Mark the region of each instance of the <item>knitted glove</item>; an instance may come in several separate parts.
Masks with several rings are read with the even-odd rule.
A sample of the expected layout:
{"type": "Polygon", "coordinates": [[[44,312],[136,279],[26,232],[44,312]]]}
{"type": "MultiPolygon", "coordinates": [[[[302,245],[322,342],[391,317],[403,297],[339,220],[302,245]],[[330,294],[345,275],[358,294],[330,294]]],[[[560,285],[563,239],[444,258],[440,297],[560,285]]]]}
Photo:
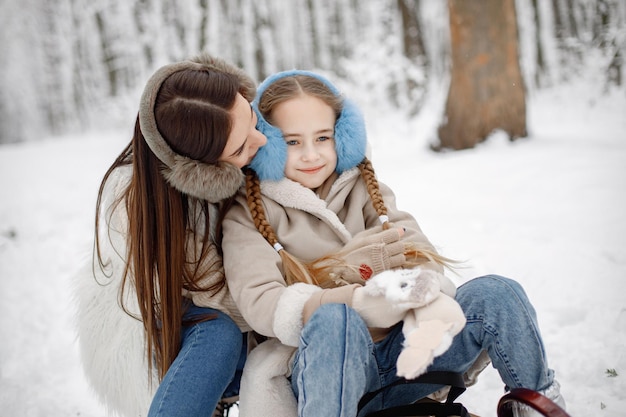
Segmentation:
{"type": "Polygon", "coordinates": [[[355,236],[337,255],[346,264],[336,266],[330,274],[333,279],[342,279],[349,282],[357,282],[368,279],[372,276],[386,270],[400,267],[406,260],[404,253],[405,249],[404,243],[400,239],[403,234],[402,229],[394,228],[383,231],[380,226],[363,232],[355,236]]]}

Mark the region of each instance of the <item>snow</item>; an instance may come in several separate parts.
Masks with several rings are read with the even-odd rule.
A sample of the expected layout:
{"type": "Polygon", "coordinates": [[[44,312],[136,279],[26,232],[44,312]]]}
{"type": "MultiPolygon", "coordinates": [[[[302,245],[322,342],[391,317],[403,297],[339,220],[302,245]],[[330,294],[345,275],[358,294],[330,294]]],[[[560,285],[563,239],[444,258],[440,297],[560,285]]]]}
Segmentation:
{"type": "MultiPolygon", "coordinates": [[[[623,89],[602,94],[596,82],[581,80],[531,93],[529,100],[529,138],[511,143],[499,132],[472,150],[435,154],[426,147],[433,140],[445,98],[444,87],[434,91],[418,117],[408,121],[397,114],[366,109],[374,165],[381,180],[395,188],[400,207],[413,213],[428,236],[444,255],[467,261],[454,279],[459,283],[484,273],[496,273],[520,280],[537,310],[551,367],[555,370],[571,415],[616,417],[626,410],[626,238],[626,97],[623,89]],[[618,375],[610,378],[608,369],[615,369],[618,375]]],[[[73,325],[70,276],[90,249],[96,193],[103,173],[131,137],[130,114],[128,128],[88,132],[21,144],[0,146],[0,387],[0,416],[66,416],[105,417],[105,407],[97,402],[82,374],[73,325]]],[[[482,374],[479,383],[459,398],[471,411],[483,417],[493,417],[503,388],[496,371],[490,367],[482,374]]]]}

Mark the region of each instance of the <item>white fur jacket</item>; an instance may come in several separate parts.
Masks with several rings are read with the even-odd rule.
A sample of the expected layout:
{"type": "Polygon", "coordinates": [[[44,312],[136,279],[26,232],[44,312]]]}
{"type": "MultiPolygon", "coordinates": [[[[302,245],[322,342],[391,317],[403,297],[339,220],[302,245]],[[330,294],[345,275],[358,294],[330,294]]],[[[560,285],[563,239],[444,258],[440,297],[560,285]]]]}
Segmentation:
{"type": "MultiPolygon", "coordinates": [[[[127,216],[124,204],[112,205],[117,197],[122,193],[130,178],[130,166],[117,170],[108,181],[104,191],[99,234],[103,259],[105,263],[104,271],[90,256],[73,278],[78,338],[83,368],[88,381],[101,401],[105,406],[109,415],[130,416],[145,416],[158,383],[156,375],[149,377],[146,356],[144,331],[142,322],[123,311],[119,304],[119,292],[126,261],[126,242],[124,237],[127,226],[127,216]]],[[[218,309],[230,315],[243,331],[250,330],[238,311],[226,287],[212,297],[205,293],[185,293],[196,305],[218,309]]],[[[138,318],[139,314],[135,292],[131,284],[126,286],[124,306],[138,318]]],[[[199,284],[207,286],[222,278],[223,271],[204,278],[199,284]]],[[[213,257],[219,256],[214,249],[213,257]]]]}
{"type": "MultiPolygon", "coordinates": [[[[240,417],[297,417],[296,401],[286,378],[290,374],[291,360],[299,341],[302,325],[302,313],[304,305],[311,295],[321,288],[307,284],[296,284],[288,287],[284,280],[280,257],[257,230],[252,219],[244,195],[239,195],[236,203],[229,211],[223,223],[224,238],[223,243],[225,273],[231,293],[244,317],[254,330],[270,339],[257,347],[251,352],[246,363],[240,391],[240,417]]],[[[307,261],[338,252],[357,234],[381,225],[358,169],[354,168],[341,174],[323,194],[322,199],[311,190],[285,178],[277,182],[265,181],[260,184],[266,216],[284,248],[298,258],[307,261]]],[[[397,227],[405,227],[404,239],[432,247],[412,216],[396,209],[394,193],[381,182],[380,189],[387,207],[389,220],[397,227]]],[[[440,271],[439,265],[433,267],[440,271]]]]}

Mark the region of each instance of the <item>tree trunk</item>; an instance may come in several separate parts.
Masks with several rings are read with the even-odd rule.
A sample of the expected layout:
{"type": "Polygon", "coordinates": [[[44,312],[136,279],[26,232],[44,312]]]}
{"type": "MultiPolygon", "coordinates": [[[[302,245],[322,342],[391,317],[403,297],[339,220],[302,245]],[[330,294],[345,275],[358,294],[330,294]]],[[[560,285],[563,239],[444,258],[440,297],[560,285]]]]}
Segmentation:
{"type": "Polygon", "coordinates": [[[535,87],[543,87],[543,80],[546,78],[547,68],[544,55],[542,40],[542,35],[543,29],[542,27],[540,7],[538,3],[541,0],[532,0],[532,6],[536,31],[535,37],[536,53],[536,64],[537,66],[534,78],[535,87]]]}
{"type": "Polygon", "coordinates": [[[401,16],[403,29],[402,31],[403,37],[404,55],[411,61],[426,57],[426,51],[424,46],[424,42],[419,13],[420,5],[420,0],[398,0],[398,8],[401,16]]]}
{"type": "Polygon", "coordinates": [[[497,129],[505,130],[511,140],[527,136],[526,123],[525,89],[519,65],[517,24],[514,0],[448,0],[449,10],[452,60],[451,81],[446,107],[446,117],[438,132],[440,143],[435,149],[468,149],[485,140],[490,133],[497,129]]]}

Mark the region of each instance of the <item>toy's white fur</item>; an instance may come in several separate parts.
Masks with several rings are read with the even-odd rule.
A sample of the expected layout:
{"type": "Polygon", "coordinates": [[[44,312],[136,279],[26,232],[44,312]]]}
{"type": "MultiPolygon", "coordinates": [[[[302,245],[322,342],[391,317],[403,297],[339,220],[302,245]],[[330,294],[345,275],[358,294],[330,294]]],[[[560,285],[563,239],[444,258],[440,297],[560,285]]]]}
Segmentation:
{"type": "Polygon", "coordinates": [[[423,374],[436,357],[442,354],[450,347],[453,337],[461,331],[467,321],[458,303],[450,296],[442,291],[446,278],[442,275],[434,271],[417,267],[413,269],[388,270],[376,275],[367,281],[365,288],[372,295],[384,295],[392,304],[401,308],[410,308],[403,319],[403,333],[405,337],[404,347],[397,361],[397,374],[410,380],[423,374]]]}
{"type": "Polygon", "coordinates": [[[365,287],[368,292],[372,295],[383,295],[396,306],[399,308],[409,308],[419,305],[424,305],[429,303],[435,299],[440,293],[440,285],[439,280],[436,275],[429,270],[422,270],[420,267],[412,269],[404,269],[383,271],[369,279],[365,287]]]}

